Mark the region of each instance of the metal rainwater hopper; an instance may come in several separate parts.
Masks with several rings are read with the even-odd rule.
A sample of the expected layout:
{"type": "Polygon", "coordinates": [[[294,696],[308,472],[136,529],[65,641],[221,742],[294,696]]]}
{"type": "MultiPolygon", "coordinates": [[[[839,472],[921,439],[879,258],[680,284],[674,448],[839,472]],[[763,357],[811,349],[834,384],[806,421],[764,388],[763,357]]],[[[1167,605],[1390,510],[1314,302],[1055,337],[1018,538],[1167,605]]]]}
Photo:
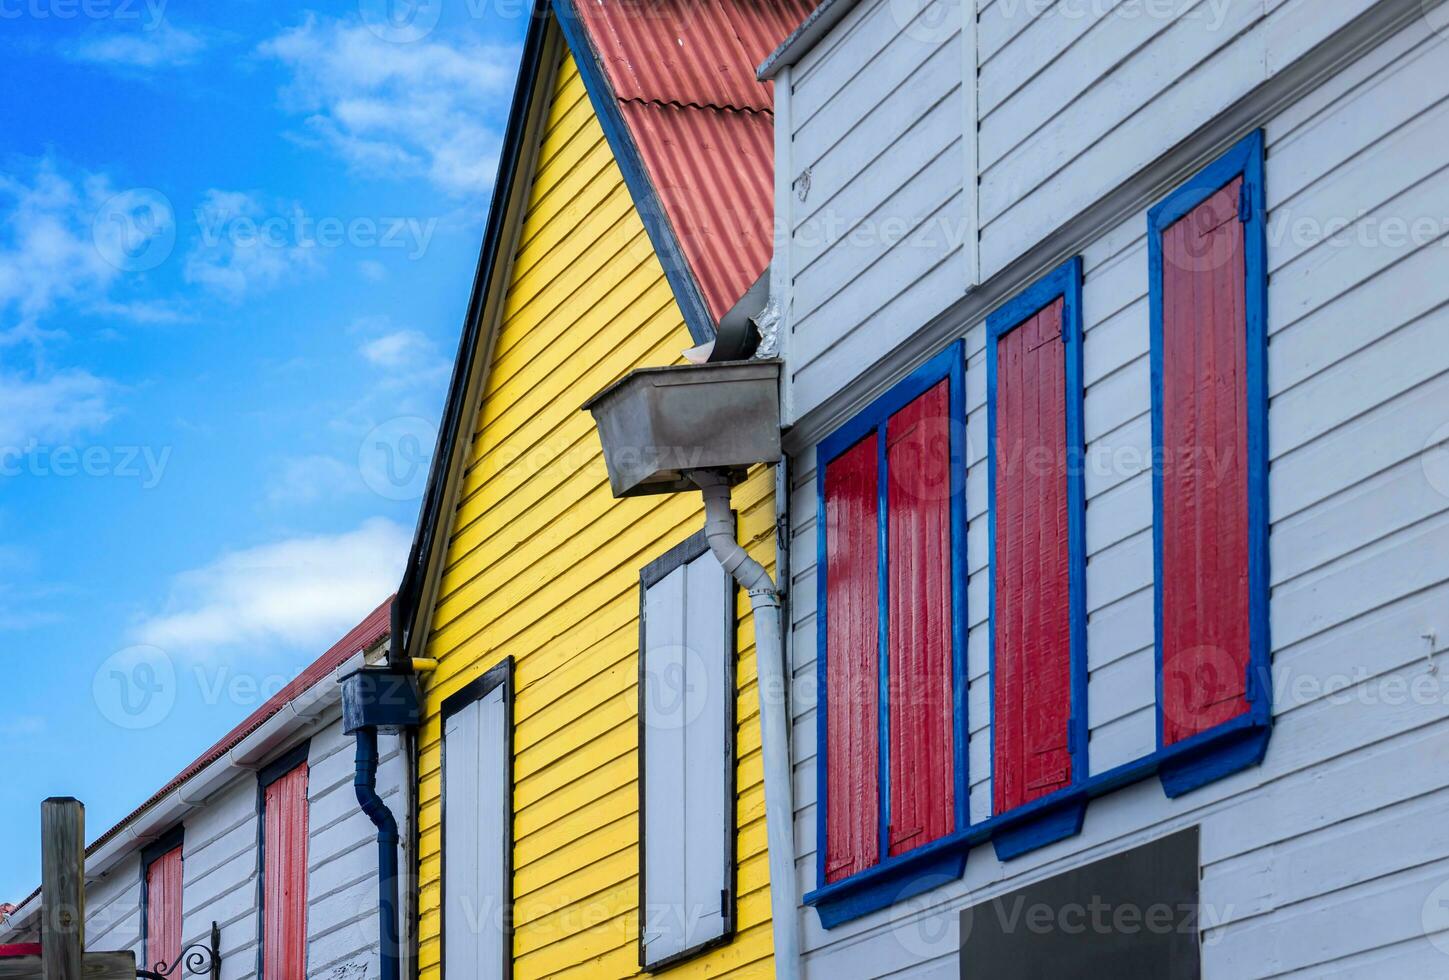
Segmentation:
{"type": "Polygon", "coordinates": [[[611,488],[615,498],[698,490],[688,477],[691,470],[726,470],[734,482],[740,482],[752,465],[777,462],[781,457],[779,393],[780,359],[765,359],[638,369],[598,393],[582,407],[594,416],[603,447],[611,488]]]}

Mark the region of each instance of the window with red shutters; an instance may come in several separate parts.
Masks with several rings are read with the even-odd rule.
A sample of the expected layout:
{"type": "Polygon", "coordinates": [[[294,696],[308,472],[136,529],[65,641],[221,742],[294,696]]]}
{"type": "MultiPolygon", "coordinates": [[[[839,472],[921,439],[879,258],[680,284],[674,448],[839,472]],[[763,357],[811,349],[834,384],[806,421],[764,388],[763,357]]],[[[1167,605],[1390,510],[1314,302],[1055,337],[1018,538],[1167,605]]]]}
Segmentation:
{"type": "Polygon", "coordinates": [[[262,980],[294,980],[306,976],[307,922],[308,767],[304,756],[303,761],[266,782],[263,789],[263,897],[262,980]]]}
{"type": "Polygon", "coordinates": [[[145,856],[145,938],[143,958],[145,967],[164,973],[177,963],[182,949],[182,845],[176,844],[155,855],[148,852],[145,856]]]}
{"type": "Polygon", "coordinates": [[[962,351],[958,343],[821,445],[821,603],[819,743],[821,747],[819,834],[823,844],[819,871],[822,884],[838,882],[960,830],[964,777],[960,677],[964,677],[964,505],[962,351]]]}
{"type": "Polygon", "coordinates": [[[1246,681],[1250,659],[1248,416],[1245,226],[1239,215],[1244,179],[1238,177],[1162,232],[1161,473],[1162,483],[1160,525],[1161,569],[1162,742],[1170,746],[1249,712],[1246,681]]]}

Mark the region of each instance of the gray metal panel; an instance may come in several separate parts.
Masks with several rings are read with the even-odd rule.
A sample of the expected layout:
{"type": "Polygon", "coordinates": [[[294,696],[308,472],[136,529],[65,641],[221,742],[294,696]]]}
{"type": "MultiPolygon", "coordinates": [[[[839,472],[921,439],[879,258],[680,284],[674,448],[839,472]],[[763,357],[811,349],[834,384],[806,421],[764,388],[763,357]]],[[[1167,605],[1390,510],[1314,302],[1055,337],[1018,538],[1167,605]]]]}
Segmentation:
{"type": "Polygon", "coordinates": [[[1129,980],[1195,980],[1201,975],[1198,936],[1199,831],[1194,827],[977,904],[961,912],[962,949],[960,971],[961,980],[995,980],[1012,977],[1051,977],[1060,980],[1097,980],[1107,976],[1129,980]]]}

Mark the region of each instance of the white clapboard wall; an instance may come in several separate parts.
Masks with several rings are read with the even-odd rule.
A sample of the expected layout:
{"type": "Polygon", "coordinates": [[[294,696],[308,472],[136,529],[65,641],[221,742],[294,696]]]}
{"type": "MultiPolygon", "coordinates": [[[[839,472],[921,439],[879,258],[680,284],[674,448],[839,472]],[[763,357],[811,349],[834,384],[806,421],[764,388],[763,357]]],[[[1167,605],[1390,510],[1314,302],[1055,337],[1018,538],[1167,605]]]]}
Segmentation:
{"type": "Polygon", "coordinates": [[[1057,0],[862,0],[792,68],[789,89],[792,136],[784,166],[796,187],[779,219],[791,232],[792,311],[788,344],[794,417],[804,416],[924,323],[962,299],[973,279],[965,243],[979,230],[980,280],[987,280],[1067,221],[1380,0],[1057,0]],[[962,34],[963,8],[977,13],[976,29],[962,34]],[[1174,18],[1143,13],[1169,7],[1182,13],[1174,18]],[[975,149],[977,173],[965,173],[975,149]]]}
{"type": "MultiPolygon", "coordinates": [[[[972,849],[964,878],[898,907],[825,932],[812,910],[803,913],[809,977],[956,977],[955,910],[1183,826],[1202,826],[1205,976],[1441,976],[1449,966],[1449,939],[1433,898],[1449,891],[1449,667],[1430,675],[1422,632],[1437,629],[1441,648],[1449,643],[1449,461],[1427,451],[1449,435],[1449,42],[1421,18],[1366,53],[1268,120],[1270,475],[1275,728],[1265,764],[1172,801],[1152,779],[1092,802],[1083,834],[1002,865],[988,844],[972,849]],[[1320,233],[1338,218],[1351,226],[1334,239],[1320,233]]],[[[1084,249],[1086,434],[1090,447],[1142,465],[1089,470],[1087,515],[1091,760],[1094,772],[1150,752],[1153,746],[1152,583],[1146,212],[1106,229],[1084,249]]],[[[793,475],[792,657],[799,887],[816,888],[815,707],[816,491],[813,450],[806,446],[793,475]]],[[[967,354],[972,816],[988,811],[986,500],[983,328],[963,323],[967,354]]],[[[1046,212],[1080,207],[1122,175],[1122,169],[1071,162],[1048,190],[1034,190],[1037,168],[1014,176],[982,157],[994,211],[1025,231],[992,230],[997,264],[1048,225],[1046,212]]],[[[1104,35],[1068,43],[1067,25],[989,25],[984,9],[981,40],[993,63],[1010,55],[1035,77],[1052,78],[1051,57],[1111,60],[1104,35]]],[[[1322,19],[1292,38],[1280,21],[1302,5],[1258,1],[1259,24],[1238,37],[1251,67],[1303,48],[1312,35],[1363,4],[1319,2],[1322,19]]],[[[1147,161],[1222,104],[1188,87],[1178,121],[1119,149],[1125,168],[1147,161]]],[[[1195,60],[1181,56],[1146,77],[1162,84],[1164,106],[1195,60]]],[[[982,142],[1001,160],[1026,139],[1008,137],[1002,116],[982,142]]],[[[1069,110],[1083,127],[1108,126],[1110,105],[1069,110]]],[[[1185,29],[1151,41],[1124,63],[1195,37],[1185,29]]],[[[983,104],[1010,103],[1012,86],[996,78],[983,87],[983,104]]],[[[1191,48],[1198,64],[1237,55],[1191,48]]],[[[871,14],[864,3],[836,32],[871,14]]],[[[869,370],[873,355],[858,347],[858,368],[869,370]]],[[[1022,129],[1054,125],[1040,113],[1022,129]]]]}
{"type": "MultiPolygon", "coordinates": [[[[318,723],[309,745],[308,936],[308,977],[375,978],[378,959],[376,830],[357,804],[354,791],[354,740],[342,734],[339,710],[333,709],[318,723]]],[[[213,920],[221,926],[222,980],[245,980],[258,974],[258,795],[256,775],[245,772],[196,807],[184,819],[183,866],[183,945],[207,942],[213,920]]],[[[91,950],[133,950],[141,960],[141,855],[139,846],[103,875],[88,880],[86,942],[91,950]]],[[[383,736],[377,789],[400,822],[404,822],[403,763],[396,737],[383,736]]]]}

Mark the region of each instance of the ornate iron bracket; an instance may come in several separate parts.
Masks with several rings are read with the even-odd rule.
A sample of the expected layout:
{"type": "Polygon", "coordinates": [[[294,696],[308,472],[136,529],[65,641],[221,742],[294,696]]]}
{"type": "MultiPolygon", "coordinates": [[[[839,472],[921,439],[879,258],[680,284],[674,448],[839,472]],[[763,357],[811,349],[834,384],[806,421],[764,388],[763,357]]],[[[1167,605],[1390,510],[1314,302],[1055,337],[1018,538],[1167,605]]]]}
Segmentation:
{"type": "Polygon", "coordinates": [[[137,970],[137,977],[147,980],[173,980],[187,975],[196,976],[208,975],[211,980],[220,980],[220,932],[218,923],[214,921],[211,928],[209,943],[195,943],[185,948],[174,963],[168,964],[160,960],[149,970],[137,970]],[[184,965],[184,973],[177,972],[184,965]]]}

